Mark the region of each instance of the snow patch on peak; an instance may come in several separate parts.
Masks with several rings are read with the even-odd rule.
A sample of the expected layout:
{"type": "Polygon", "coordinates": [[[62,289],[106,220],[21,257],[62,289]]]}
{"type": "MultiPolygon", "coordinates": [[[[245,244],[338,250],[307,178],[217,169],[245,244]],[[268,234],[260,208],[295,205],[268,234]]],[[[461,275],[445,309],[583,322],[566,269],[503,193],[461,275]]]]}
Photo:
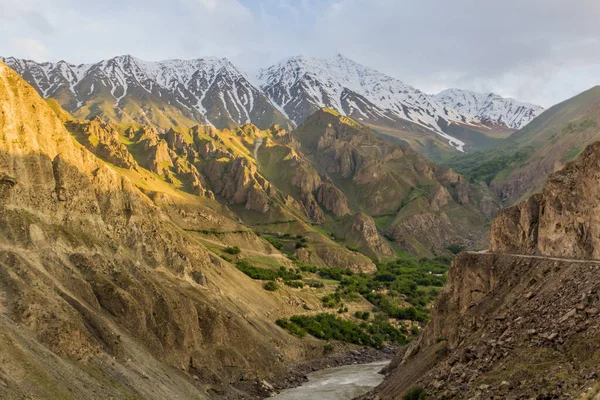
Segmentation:
{"type": "MultiPolygon", "coordinates": [[[[259,72],[258,77],[261,87],[272,101],[286,110],[296,124],[300,124],[307,115],[292,112],[291,108],[304,100],[317,108],[328,107],[343,113],[348,112],[343,108],[343,93],[349,90],[365,98],[374,109],[368,110],[363,108],[359,110],[357,104],[352,104],[351,108],[361,115],[383,115],[389,113],[396,118],[408,120],[432,130],[443,136],[455,147],[462,150],[464,143],[456,138],[448,139],[438,122],[444,109],[430,96],[411,86],[371,68],[362,65],[340,54],[339,54],[331,58],[319,58],[300,56],[292,57],[259,72]]],[[[450,118],[460,118],[456,113],[450,112],[450,118]]]]}
{"type": "Polygon", "coordinates": [[[512,98],[505,98],[493,93],[479,93],[468,90],[458,89],[453,88],[445,90],[433,96],[439,103],[456,110],[465,117],[473,122],[484,124],[504,125],[512,129],[521,129],[537,116],[543,112],[543,107],[524,102],[518,101],[512,98]]]}
{"type": "Polygon", "coordinates": [[[50,97],[66,86],[72,93],[78,108],[82,106],[92,93],[89,87],[106,87],[115,100],[114,107],[118,108],[129,94],[136,88],[141,88],[150,94],[160,97],[169,96],[168,104],[178,104],[187,111],[201,113],[206,118],[209,106],[214,103],[215,97],[223,99],[224,109],[233,121],[250,121],[252,112],[260,101],[259,97],[263,96],[259,89],[249,82],[245,73],[238,69],[226,58],[207,57],[189,60],[176,59],[153,62],[145,61],[128,54],[124,54],[92,64],[73,65],[63,61],[55,63],[39,63],[11,58],[8,63],[22,75],[30,76],[44,97],[50,97]],[[79,88],[79,84],[86,79],[85,90],[79,88]]]}

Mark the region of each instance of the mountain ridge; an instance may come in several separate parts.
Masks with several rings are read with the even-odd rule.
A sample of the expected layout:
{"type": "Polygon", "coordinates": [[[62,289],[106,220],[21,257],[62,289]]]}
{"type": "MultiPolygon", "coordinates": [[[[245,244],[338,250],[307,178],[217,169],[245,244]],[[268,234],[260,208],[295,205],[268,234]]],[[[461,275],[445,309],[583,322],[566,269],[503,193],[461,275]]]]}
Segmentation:
{"type": "Polygon", "coordinates": [[[366,67],[340,54],[332,58],[319,58],[300,56],[292,57],[258,72],[260,86],[274,104],[278,104],[296,124],[300,123],[317,108],[326,107],[331,108],[362,121],[376,119],[388,120],[388,124],[402,120],[409,121],[431,130],[448,141],[450,145],[462,152],[466,143],[448,134],[445,125],[449,123],[460,123],[478,128],[489,129],[485,124],[502,126],[512,129],[520,128],[530,122],[542,109],[541,107],[498,96],[490,93],[482,94],[454,89],[435,95],[429,95],[397,79],[371,68],[366,67]],[[464,107],[457,109],[456,106],[463,106],[455,97],[467,94],[484,99],[475,111],[464,107]],[[362,107],[358,106],[356,98],[360,99],[362,107]]]}
{"type": "MultiPolygon", "coordinates": [[[[423,152],[423,140],[430,136],[453,151],[464,151],[480,145],[481,140],[472,142],[470,137],[473,133],[484,138],[492,126],[510,130],[527,123],[539,112],[539,107],[495,96],[490,110],[484,106],[476,110],[458,107],[460,103],[447,95],[441,103],[436,95],[429,95],[397,79],[338,54],[329,60],[297,55],[260,71],[256,77],[251,77],[225,58],[207,57],[189,60],[176,59],[153,62],[144,61],[130,55],[123,55],[93,63],[75,65],[62,60],[55,63],[22,60],[12,57],[0,58],[26,79],[44,97],[56,98],[63,108],[78,117],[89,119],[96,116],[118,123],[138,123],[152,125],[162,130],[173,127],[189,128],[197,123],[211,125],[221,129],[252,123],[265,130],[275,123],[287,127],[296,126],[319,108],[328,107],[369,125],[386,135],[389,128],[400,141],[413,137],[409,142],[417,150],[423,152]],[[465,130],[472,134],[462,135],[465,130]]],[[[491,95],[462,91],[485,99],[491,95]]]]}
{"type": "MultiPolygon", "coordinates": [[[[56,97],[64,108],[80,117],[88,118],[99,114],[97,108],[100,101],[102,108],[127,109],[127,99],[134,98],[142,110],[139,117],[130,118],[135,122],[148,123],[167,129],[170,125],[189,127],[201,123],[224,128],[251,122],[263,128],[279,123],[286,125],[286,118],[266,100],[263,94],[249,82],[245,74],[236,68],[228,59],[211,57],[192,60],[167,60],[156,62],[143,61],[129,55],[124,55],[91,64],[74,65],[61,61],[57,63],[40,63],[12,58],[5,58],[6,63],[23,76],[45,97],[56,97]],[[172,117],[163,122],[146,115],[165,107],[174,109],[173,113],[181,114],[184,118],[172,117]]],[[[115,117],[110,119],[121,122],[122,118],[115,117]]]]}

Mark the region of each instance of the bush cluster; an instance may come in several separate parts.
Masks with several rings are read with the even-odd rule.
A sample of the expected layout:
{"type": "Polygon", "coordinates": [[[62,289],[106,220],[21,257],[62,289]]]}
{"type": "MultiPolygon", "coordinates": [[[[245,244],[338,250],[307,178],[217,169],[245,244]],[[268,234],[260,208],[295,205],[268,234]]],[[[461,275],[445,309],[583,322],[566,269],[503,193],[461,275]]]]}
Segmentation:
{"type": "Polygon", "coordinates": [[[289,287],[296,288],[303,288],[304,286],[304,282],[296,280],[284,280],[284,284],[289,287]]]}
{"type": "Polygon", "coordinates": [[[316,280],[312,280],[307,282],[309,286],[309,287],[314,288],[322,288],[325,286],[323,282],[316,280]]]}
{"type": "Polygon", "coordinates": [[[348,269],[336,267],[330,268],[322,268],[318,269],[318,275],[325,279],[329,279],[339,281],[341,281],[343,276],[352,276],[353,272],[348,269]]]}
{"type": "Polygon", "coordinates": [[[263,286],[264,289],[268,291],[275,291],[279,289],[279,287],[276,282],[272,281],[267,281],[263,286]]]}
{"type": "Polygon", "coordinates": [[[394,327],[389,323],[381,321],[374,322],[370,324],[363,322],[359,325],[350,321],[331,314],[324,313],[310,316],[304,315],[301,316],[297,315],[287,319],[280,319],[276,321],[277,325],[285,329],[292,334],[302,337],[307,333],[317,338],[325,340],[337,340],[349,343],[380,348],[387,342],[398,344],[404,344],[407,340],[405,333],[401,330],[394,327]]]}
{"type": "Polygon", "coordinates": [[[227,247],[223,250],[227,253],[234,255],[240,254],[241,253],[241,249],[237,246],[232,246],[234,247],[227,247]]]}
{"type": "Polygon", "coordinates": [[[447,272],[451,262],[451,258],[442,256],[432,259],[399,259],[386,263],[377,265],[377,271],[373,274],[354,274],[342,276],[339,286],[335,294],[323,299],[328,305],[337,307],[333,300],[341,301],[342,298],[349,300],[362,296],[391,318],[424,322],[428,319],[426,305],[436,298],[441,287],[445,284],[447,272]],[[411,307],[400,307],[398,303],[408,302],[411,307]],[[421,286],[428,286],[427,290],[418,287],[421,286]]]}
{"type": "Polygon", "coordinates": [[[264,236],[265,240],[266,240],[274,247],[279,250],[282,250],[284,246],[283,243],[283,242],[276,238],[269,236],[264,236]]]}
{"type": "Polygon", "coordinates": [[[282,265],[279,270],[257,267],[244,260],[241,260],[236,263],[236,267],[241,271],[253,279],[260,280],[271,281],[280,278],[286,281],[293,281],[302,279],[302,275],[292,269],[287,269],[282,265]]]}
{"type": "Polygon", "coordinates": [[[367,321],[369,319],[370,315],[371,314],[367,311],[356,311],[354,315],[355,315],[356,318],[367,321]]]}

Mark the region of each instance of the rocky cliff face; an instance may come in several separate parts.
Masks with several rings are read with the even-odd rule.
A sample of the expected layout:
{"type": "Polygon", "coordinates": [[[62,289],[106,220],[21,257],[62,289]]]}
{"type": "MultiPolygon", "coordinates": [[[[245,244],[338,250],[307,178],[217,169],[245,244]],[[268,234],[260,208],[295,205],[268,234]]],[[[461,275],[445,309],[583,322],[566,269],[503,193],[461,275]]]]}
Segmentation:
{"type": "Polygon", "coordinates": [[[600,264],[597,260],[597,208],[600,204],[597,188],[600,177],[600,143],[595,143],[587,147],[578,159],[550,177],[542,193],[501,212],[492,224],[490,253],[462,253],[455,259],[450,271],[447,285],[435,305],[431,320],[418,340],[397,357],[390,368],[387,379],[369,398],[390,399],[401,398],[409,388],[422,387],[431,398],[577,398],[596,385],[600,372],[600,326],[598,318],[600,307],[600,264]]]}
{"type": "Polygon", "coordinates": [[[596,259],[600,258],[600,239],[598,214],[597,210],[600,206],[600,193],[597,188],[600,181],[600,143],[594,143],[586,148],[578,159],[566,165],[566,167],[550,176],[541,194],[533,196],[527,201],[502,211],[492,225],[491,250],[496,251],[573,258],[596,259]]]}
{"type": "Polygon", "coordinates": [[[123,144],[119,141],[119,133],[109,124],[97,118],[87,121],[66,121],[66,128],[89,150],[117,166],[122,168],[138,170],[138,165],[134,158],[123,144]]]}

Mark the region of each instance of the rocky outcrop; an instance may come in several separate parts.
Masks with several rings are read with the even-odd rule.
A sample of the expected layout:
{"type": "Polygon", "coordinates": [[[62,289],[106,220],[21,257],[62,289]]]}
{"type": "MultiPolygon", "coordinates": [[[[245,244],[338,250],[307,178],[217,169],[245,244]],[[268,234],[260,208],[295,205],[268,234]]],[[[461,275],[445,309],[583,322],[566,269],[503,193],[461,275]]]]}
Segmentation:
{"type": "Polygon", "coordinates": [[[369,258],[362,254],[349,251],[346,248],[325,243],[319,243],[311,249],[300,248],[296,253],[297,258],[302,262],[308,264],[329,266],[333,265],[349,269],[356,273],[368,273],[376,270],[376,266],[369,258]]]}
{"type": "Polygon", "coordinates": [[[170,168],[174,166],[170,152],[169,146],[165,140],[160,139],[156,144],[147,148],[148,153],[147,164],[144,166],[151,171],[156,173],[159,175],[167,176],[166,175],[170,168]]]}
{"type": "Polygon", "coordinates": [[[177,151],[181,151],[185,150],[188,146],[188,144],[184,137],[181,133],[174,131],[171,127],[164,136],[166,141],[170,148],[177,151]]]}
{"type": "Polygon", "coordinates": [[[290,174],[290,180],[291,184],[299,188],[303,191],[313,193],[322,185],[322,180],[316,171],[308,165],[302,161],[298,155],[294,154],[295,152],[286,158],[288,159],[286,167],[289,168],[290,174]]]}
{"type": "Polygon", "coordinates": [[[380,236],[373,218],[363,213],[358,213],[357,215],[352,217],[353,221],[347,236],[351,238],[364,249],[368,255],[378,259],[394,256],[394,252],[387,242],[380,236]]]}
{"type": "Polygon", "coordinates": [[[436,185],[432,191],[429,197],[429,202],[430,206],[434,211],[438,211],[445,206],[451,201],[452,201],[452,197],[448,190],[444,186],[440,185],[436,185]]]}
{"type": "Polygon", "coordinates": [[[385,231],[386,236],[394,241],[396,245],[413,253],[424,255],[422,245],[426,246],[427,249],[431,249],[438,254],[447,252],[447,247],[451,244],[458,243],[465,246],[468,245],[469,238],[462,235],[455,225],[450,219],[446,213],[415,213],[402,216],[399,221],[395,223],[385,231]]]}
{"type": "Polygon", "coordinates": [[[306,190],[302,190],[300,196],[300,201],[304,208],[306,215],[312,220],[316,222],[325,222],[325,217],[323,211],[312,193],[306,190]]]}
{"type": "Polygon", "coordinates": [[[109,162],[121,168],[138,170],[138,164],[125,146],[119,141],[119,133],[115,130],[113,126],[97,117],[91,120],[83,122],[79,121],[67,121],[65,125],[70,132],[90,151],[109,162]]]}
{"type": "Polygon", "coordinates": [[[576,160],[567,164],[565,168],[550,176],[541,194],[532,197],[527,201],[502,211],[499,218],[492,224],[491,250],[527,254],[538,254],[550,256],[573,258],[600,259],[600,223],[598,210],[600,206],[600,193],[598,189],[600,182],[600,143],[595,143],[588,146],[576,160]]]}
{"type": "Polygon", "coordinates": [[[325,209],[329,211],[337,217],[341,217],[350,213],[344,194],[338,189],[330,183],[325,183],[319,187],[317,199],[319,203],[323,205],[325,209]]]}
{"type": "Polygon", "coordinates": [[[271,189],[270,184],[258,174],[256,167],[245,158],[239,157],[231,161],[213,161],[206,170],[208,178],[212,185],[215,192],[222,196],[225,200],[231,204],[244,204],[246,209],[266,213],[269,209],[269,197],[268,193],[271,189]]]}
{"type": "MultiPolygon", "coordinates": [[[[501,207],[487,187],[474,185],[451,169],[435,165],[406,146],[397,146],[383,140],[369,130],[349,118],[337,115],[333,111],[321,110],[307,119],[305,123],[292,133],[301,144],[301,151],[311,159],[325,182],[330,183],[344,195],[346,205],[350,204],[368,215],[394,217],[385,229],[398,247],[424,255],[444,253],[449,245],[456,243],[471,247],[481,247],[487,244],[487,223],[501,207]]],[[[323,203],[321,195],[336,193],[327,191],[324,184],[315,197],[329,211],[336,209],[336,216],[343,215],[346,209],[341,202],[336,205],[323,203]]]]}
{"type": "Polygon", "coordinates": [[[501,210],[496,218],[492,223],[490,235],[490,250],[494,252],[524,254],[536,254],[538,245],[538,236],[540,212],[540,205],[541,195],[535,195],[527,200],[515,206],[501,210]]]}

